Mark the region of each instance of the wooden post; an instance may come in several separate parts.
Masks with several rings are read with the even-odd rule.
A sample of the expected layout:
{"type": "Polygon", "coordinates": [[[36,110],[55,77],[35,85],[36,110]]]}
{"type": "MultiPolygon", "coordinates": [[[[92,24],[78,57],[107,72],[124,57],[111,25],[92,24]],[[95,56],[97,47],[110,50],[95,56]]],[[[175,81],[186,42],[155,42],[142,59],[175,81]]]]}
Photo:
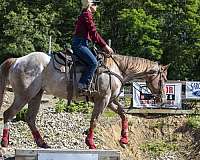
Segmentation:
{"type": "Polygon", "coordinates": [[[111,39],[108,39],[108,44],[111,48],[111,39]]]}
{"type": "Polygon", "coordinates": [[[52,41],[52,37],[50,35],[49,42],[49,50],[48,54],[51,55],[51,49],[52,41]]]}
{"type": "Polygon", "coordinates": [[[4,126],[3,121],[3,115],[4,114],[0,113],[0,138],[2,136],[3,126],[4,126]]]}

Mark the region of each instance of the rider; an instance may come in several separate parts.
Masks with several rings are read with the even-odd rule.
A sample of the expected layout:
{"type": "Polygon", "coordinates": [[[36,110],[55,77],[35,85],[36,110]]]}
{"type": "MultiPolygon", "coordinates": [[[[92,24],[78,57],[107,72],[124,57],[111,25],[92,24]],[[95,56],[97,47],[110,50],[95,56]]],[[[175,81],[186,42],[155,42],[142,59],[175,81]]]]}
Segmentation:
{"type": "Polygon", "coordinates": [[[96,28],[95,24],[93,20],[93,13],[96,12],[97,6],[100,2],[100,0],[81,0],[82,4],[82,11],[75,23],[75,30],[73,34],[72,45],[72,49],[74,53],[75,54],[79,57],[81,61],[85,62],[87,66],[87,70],[83,73],[79,81],[78,85],[78,89],[81,91],[87,91],[95,71],[97,67],[97,60],[96,58],[91,51],[88,46],[88,42],[91,41],[99,45],[103,50],[109,54],[112,54],[113,52],[112,48],[109,47],[97,31],[96,28]]]}

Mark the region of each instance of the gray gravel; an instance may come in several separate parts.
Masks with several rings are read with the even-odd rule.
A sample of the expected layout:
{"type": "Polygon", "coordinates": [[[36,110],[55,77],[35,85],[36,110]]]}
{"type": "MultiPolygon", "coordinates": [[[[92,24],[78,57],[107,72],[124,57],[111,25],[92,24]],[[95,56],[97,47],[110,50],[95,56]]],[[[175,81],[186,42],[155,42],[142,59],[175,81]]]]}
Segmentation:
{"type": "MultiPolygon", "coordinates": [[[[43,136],[45,141],[53,148],[60,149],[60,148],[65,149],[86,149],[87,147],[84,142],[85,138],[84,132],[89,126],[89,119],[88,119],[81,113],[55,113],[54,109],[50,108],[45,108],[38,114],[37,121],[37,126],[41,132],[43,136]]],[[[20,122],[15,122],[11,123],[10,140],[10,144],[11,148],[37,148],[37,147],[33,140],[32,135],[26,123],[22,121],[18,121],[20,122]]]]}

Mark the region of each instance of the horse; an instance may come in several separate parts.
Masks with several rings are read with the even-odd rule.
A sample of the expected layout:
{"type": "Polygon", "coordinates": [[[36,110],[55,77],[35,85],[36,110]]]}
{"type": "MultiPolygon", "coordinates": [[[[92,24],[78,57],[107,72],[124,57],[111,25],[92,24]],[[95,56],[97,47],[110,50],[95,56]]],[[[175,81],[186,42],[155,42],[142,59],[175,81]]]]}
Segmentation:
{"type": "MultiPolygon", "coordinates": [[[[28,108],[26,117],[26,121],[32,133],[34,141],[38,147],[46,148],[50,147],[44,140],[35,124],[37,114],[39,110],[41,99],[44,92],[56,96],[54,97],[66,98],[71,94],[71,90],[68,89],[68,86],[73,86],[72,82],[68,78],[70,70],[63,73],[55,69],[54,62],[52,57],[43,52],[34,52],[19,58],[11,58],[4,61],[0,66],[0,108],[2,104],[6,85],[10,84],[14,93],[14,100],[11,106],[3,113],[4,123],[3,133],[1,143],[1,147],[8,147],[9,143],[9,123],[18,112],[28,103],[28,108]]],[[[91,95],[94,106],[91,117],[90,126],[88,130],[85,142],[90,149],[94,149],[96,148],[94,140],[94,128],[96,127],[99,117],[107,106],[109,108],[120,116],[121,120],[121,136],[119,142],[122,146],[126,146],[128,143],[128,119],[123,109],[122,105],[117,98],[119,96],[121,87],[126,83],[137,78],[145,80],[147,84],[147,86],[154,95],[164,95],[164,84],[167,79],[167,70],[169,65],[161,65],[156,62],[146,59],[137,57],[125,56],[117,54],[114,54],[110,57],[105,58],[104,63],[109,70],[105,72],[103,71],[99,73],[97,80],[99,89],[97,93],[91,95]]],[[[162,96],[157,96],[160,101],[162,100],[162,96]]],[[[80,96],[78,91],[75,96],[80,96]]]]}

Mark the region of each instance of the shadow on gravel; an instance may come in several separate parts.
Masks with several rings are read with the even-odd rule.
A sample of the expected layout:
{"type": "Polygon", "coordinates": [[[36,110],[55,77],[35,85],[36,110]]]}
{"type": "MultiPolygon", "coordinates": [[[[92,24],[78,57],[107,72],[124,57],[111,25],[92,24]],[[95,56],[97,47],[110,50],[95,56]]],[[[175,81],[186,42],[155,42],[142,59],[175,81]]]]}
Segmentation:
{"type": "Polygon", "coordinates": [[[15,160],[15,157],[10,157],[8,158],[4,158],[4,160],[15,160]]]}
{"type": "Polygon", "coordinates": [[[185,156],[187,160],[200,160],[200,129],[194,129],[190,127],[186,124],[184,124],[184,125],[180,127],[175,130],[175,133],[181,133],[185,135],[187,140],[187,142],[185,142],[184,148],[185,153],[183,153],[185,156]],[[189,135],[192,139],[190,142],[189,135]],[[188,134],[189,136],[186,135],[188,134]]]}

